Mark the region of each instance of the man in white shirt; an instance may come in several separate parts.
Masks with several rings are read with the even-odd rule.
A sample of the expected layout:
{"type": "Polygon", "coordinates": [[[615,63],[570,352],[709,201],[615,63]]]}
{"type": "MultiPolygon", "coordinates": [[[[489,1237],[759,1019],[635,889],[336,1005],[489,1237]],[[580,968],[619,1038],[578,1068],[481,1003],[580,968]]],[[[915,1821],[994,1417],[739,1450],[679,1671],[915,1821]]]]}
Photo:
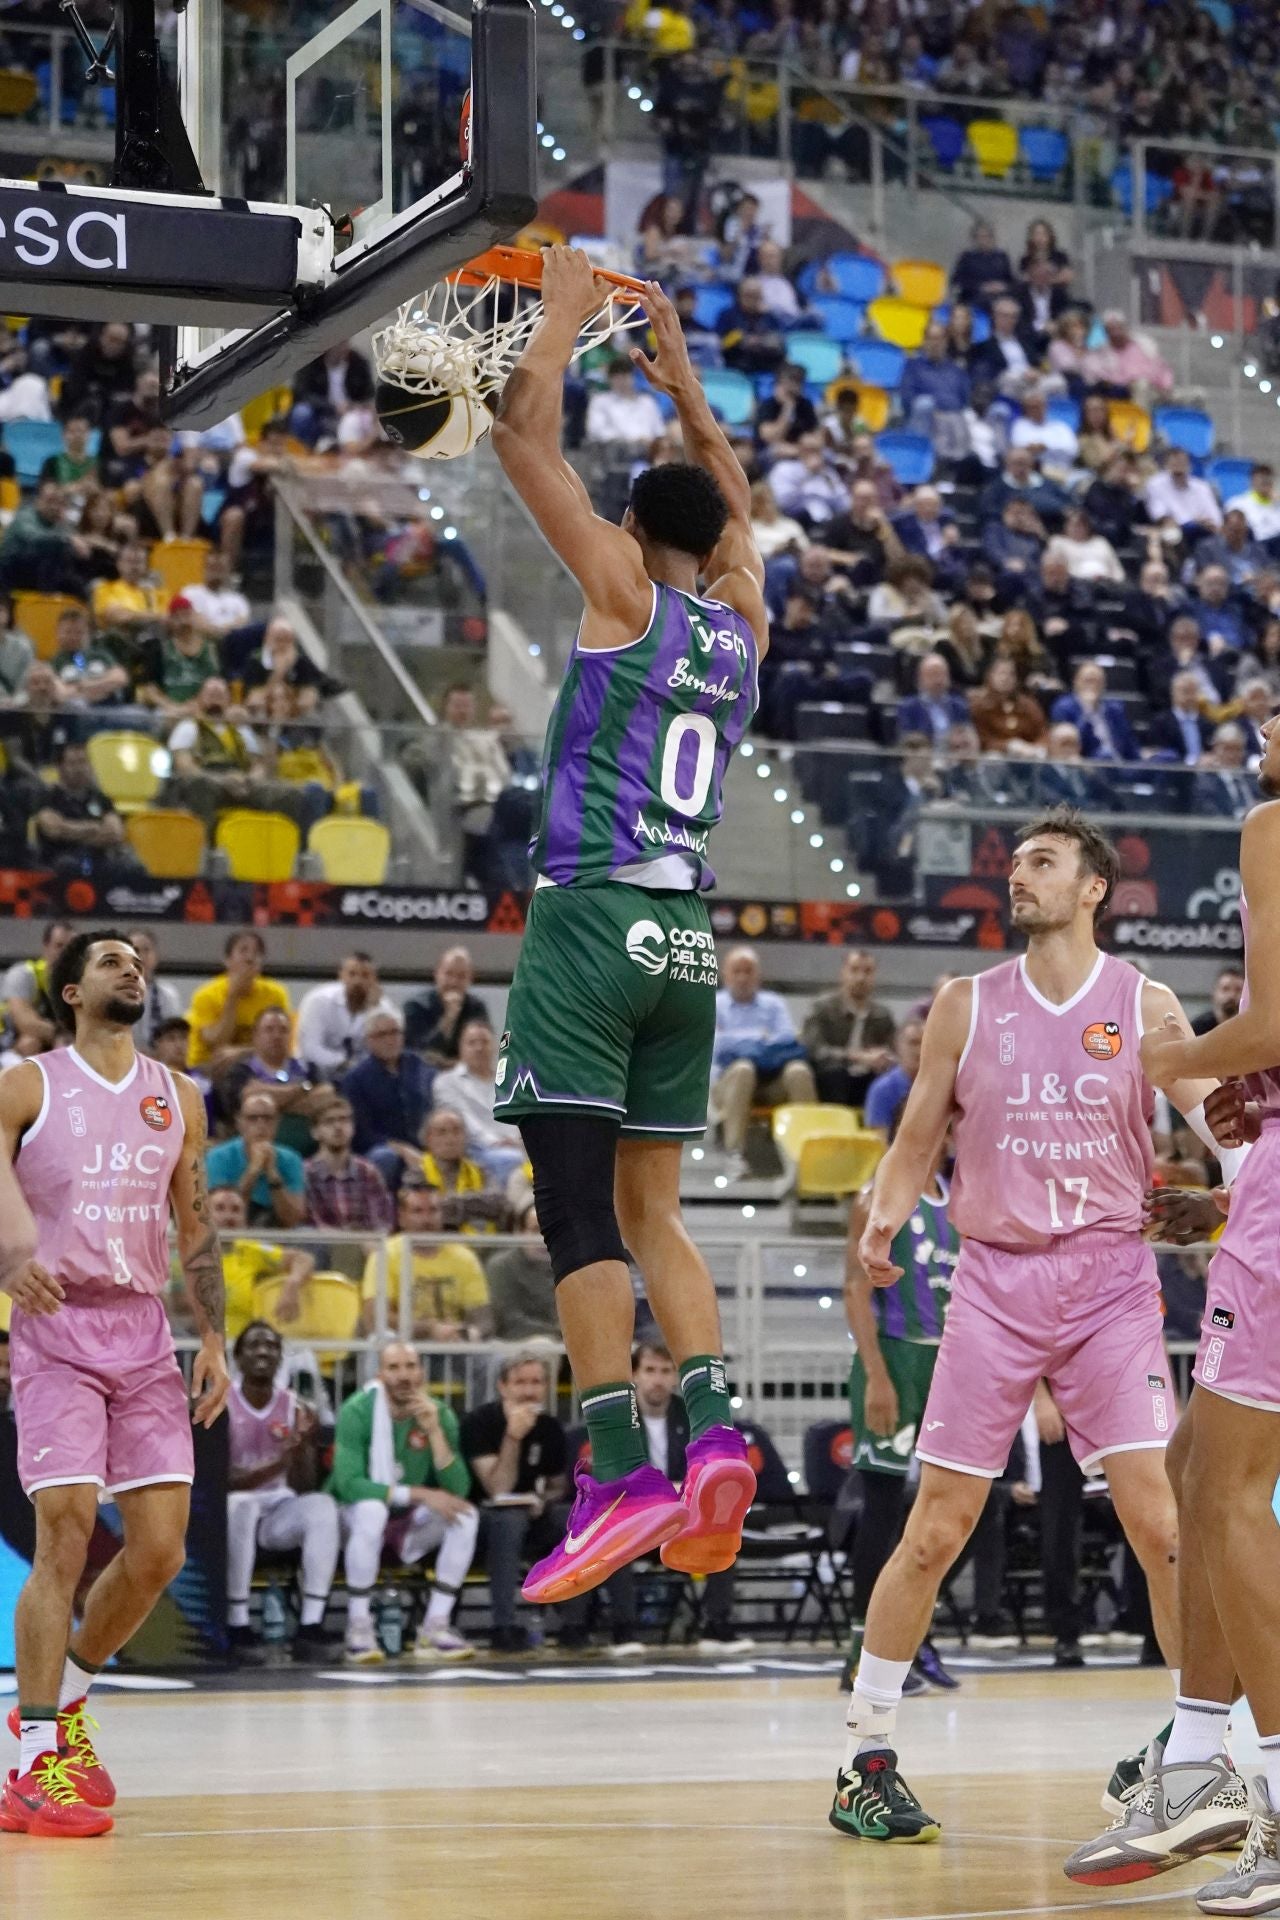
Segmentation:
{"type": "Polygon", "coordinates": [[[777,502],[784,512],[804,519],[810,527],[819,526],[848,511],[851,497],[849,488],[826,449],[821,431],[799,435],[795,457],[779,460],[769,473],[770,484],[777,502]]]}
{"type": "Polygon", "coordinates": [[[438,1075],[433,1086],[433,1110],[450,1109],[460,1117],[466,1129],[466,1156],[478,1163],[497,1185],[502,1183],[525,1162],[526,1155],[517,1126],[495,1121],[493,1110],[497,1056],[493,1031],[485,1021],[471,1021],[461,1031],[458,1064],[438,1075]]]}
{"type": "Polygon", "coordinates": [[[784,271],[784,250],[778,242],[771,240],[760,240],[757,250],[757,277],[763,290],[766,309],[788,321],[798,319],[802,310],[796,289],[784,271]]]}
{"type": "Polygon", "coordinates": [[[1152,476],[1144,491],[1144,500],[1150,520],[1157,525],[1171,524],[1180,528],[1197,526],[1216,531],[1222,525],[1222,513],[1212,487],[1204,480],[1192,474],[1190,456],[1184,448],[1172,447],[1165,456],[1164,470],[1152,476]]]}
{"type": "Polygon", "coordinates": [[[397,1015],[394,1003],[383,993],[375,963],[367,953],[353,952],[341,962],[336,980],[310,989],[303,997],[298,1008],[295,1052],[325,1080],[334,1080],[365,1053],[365,1025],[373,1013],[397,1015]]]}
{"type": "Polygon", "coordinates": [[[1043,471],[1052,478],[1066,478],[1074,467],[1078,450],[1078,436],[1067,421],[1049,417],[1046,392],[1042,386],[1028,387],[1022,398],[1022,415],[1014,422],[1010,435],[1010,447],[1030,449],[1039,459],[1043,471]]]}
{"type": "Polygon", "coordinates": [[[637,390],[631,362],[621,356],[610,361],[607,371],[608,387],[606,391],[593,394],[588,404],[585,427],[586,441],[599,445],[619,445],[638,451],[648,448],[663,433],[663,419],[653,392],[637,390]]]}
{"type": "Polygon", "coordinates": [[[1245,515],[1254,538],[1260,542],[1268,542],[1280,537],[1280,503],[1275,496],[1275,476],[1273,467],[1269,463],[1259,462],[1254,465],[1251,473],[1252,489],[1234,497],[1226,503],[1226,511],[1239,510],[1245,515]]]}
{"type": "Polygon", "coordinates": [[[205,630],[218,637],[237,627],[247,625],[252,617],[249,602],[244,594],[231,586],[231,568],[228,558],[220,549],[214,548],[206,557],[204,583],[184,587],[183,596],[205,630]]]}

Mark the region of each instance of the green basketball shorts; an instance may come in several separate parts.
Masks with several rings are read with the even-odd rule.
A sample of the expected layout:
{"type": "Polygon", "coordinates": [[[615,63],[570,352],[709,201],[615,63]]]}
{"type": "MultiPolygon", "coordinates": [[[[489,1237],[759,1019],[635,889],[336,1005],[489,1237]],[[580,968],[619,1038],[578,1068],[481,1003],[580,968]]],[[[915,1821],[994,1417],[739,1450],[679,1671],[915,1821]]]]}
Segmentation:
{"type": "Polygon", "coordinates": [[[909,1341],[898,1338],[881,1336],[878,1344],[899,1401],[896,1431],[890,1436],[873,1435],[867,1428],[864,1417],[866,1374],[860,1354],[854,1355],[849,1382],[850,1411],[854,1445],[852,1464],[859,1469],[905,1475],[908,1471],[933,1376],[938,1349],[937,1344],[909,1341]]]}
{"type": "Polygon", "coordinates": [[[507,1121],[546,1112],[593,1113],[620,1120],[625,1136],[675,1139],[698,1138],[706,1129],[718,972],[714,940],[705,903],[697,892],[651,891],[616,882],[590,887],[539,887],[534,894],[509,1000],[496,1074],[495,1117],[507,1121]]]}

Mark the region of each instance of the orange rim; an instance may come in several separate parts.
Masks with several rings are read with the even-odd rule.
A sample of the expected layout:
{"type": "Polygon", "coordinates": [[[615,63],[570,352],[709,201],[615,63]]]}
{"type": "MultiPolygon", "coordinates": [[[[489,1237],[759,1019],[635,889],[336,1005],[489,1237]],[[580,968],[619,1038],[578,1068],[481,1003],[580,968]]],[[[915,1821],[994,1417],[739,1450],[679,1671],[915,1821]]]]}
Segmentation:
{"type": "MultiPolygon", "coordinates": [[[[479,286],[494,277],[523,287],[536,289],[541,286],[543,264],[541,252],[500,244],[477,256],[448,277],[462,286],[479,286]]],[[[638,292],[644,283],[635,277],[598,268],[596,276],[624,290],[638,292]]]]}

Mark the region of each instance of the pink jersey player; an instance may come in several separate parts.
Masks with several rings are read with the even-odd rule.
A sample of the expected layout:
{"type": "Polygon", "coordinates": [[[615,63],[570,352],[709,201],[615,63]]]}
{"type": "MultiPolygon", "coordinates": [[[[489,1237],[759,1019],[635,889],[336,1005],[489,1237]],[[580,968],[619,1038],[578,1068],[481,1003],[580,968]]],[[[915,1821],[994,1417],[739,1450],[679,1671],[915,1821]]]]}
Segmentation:
{"type": "Polygon", "coordinates": [[[298,1406],[296,1395],[285,1386],[276,1387],[262,1409],[250,1404],[239,1384],[233,1384],[227,1402],[229,1421],[229,1462],[232,1469],[253,1472],[278,1461],[278,1471],[255,1486],[253,1494],[260,1499],[291,1492],[282,1450],[294,1429],[298,1406]]]}

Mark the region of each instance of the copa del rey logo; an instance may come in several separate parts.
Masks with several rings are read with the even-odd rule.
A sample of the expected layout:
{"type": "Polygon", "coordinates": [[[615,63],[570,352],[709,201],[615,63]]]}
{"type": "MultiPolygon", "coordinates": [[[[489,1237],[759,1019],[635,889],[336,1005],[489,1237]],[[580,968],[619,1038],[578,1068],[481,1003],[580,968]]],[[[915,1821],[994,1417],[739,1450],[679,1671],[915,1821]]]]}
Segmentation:
{"type": "Polygon", "coordinates": [[[112,213],[92,206],[85,208],[77,198],[43,197],[22,209],[8,221],[0,215],[0,259],[6,246],[27,266],[46,269],[56,267],[64,253],[79,266],[95,271],[125,272],[127,268],[127,224],[125,212],[112,213]]]}

